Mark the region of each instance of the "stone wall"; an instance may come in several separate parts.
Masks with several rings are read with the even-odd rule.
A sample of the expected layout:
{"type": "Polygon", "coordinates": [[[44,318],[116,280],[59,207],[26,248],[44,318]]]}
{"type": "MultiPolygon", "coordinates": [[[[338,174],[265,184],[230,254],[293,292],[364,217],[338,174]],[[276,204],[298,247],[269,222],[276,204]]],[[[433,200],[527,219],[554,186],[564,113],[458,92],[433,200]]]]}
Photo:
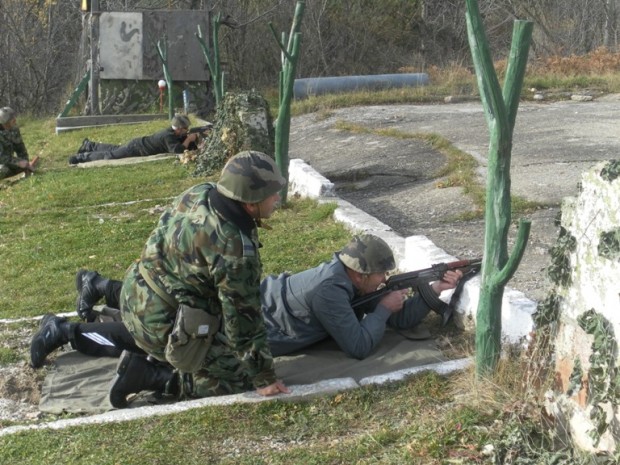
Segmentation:
{"type": "Polygon", "coordinates": [[[555,285],[546,300],[539,305],[538,323],[554,328],[552,338],[556,385],[549,399],[549,409],[578,447],[593,452],[614,452],[620,439],[620,373],[617,342],[620,331],[620,178],[620,160],[600,164],[583,174],[578,196],[565,199],[562,208],[561,234],[552,252],[553,263],[548,272],[555,285]]]}

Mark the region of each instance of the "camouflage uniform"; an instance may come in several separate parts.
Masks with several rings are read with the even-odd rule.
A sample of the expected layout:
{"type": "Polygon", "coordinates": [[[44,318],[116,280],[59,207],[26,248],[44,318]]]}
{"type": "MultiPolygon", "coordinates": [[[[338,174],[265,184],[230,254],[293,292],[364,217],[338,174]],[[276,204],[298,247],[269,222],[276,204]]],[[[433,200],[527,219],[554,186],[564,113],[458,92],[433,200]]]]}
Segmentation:
{"type": "Polygon", "coordinates": [[[0,124],[0,179],[16,175],[26,170],[16,165],[17,160],[29,160],[29,156],[18,127],[14,127],[10,129],[4,129],[0,124]]]}
{"type": "MultiPolygon", "coordinates": [[[[148,239],[140,260],[143,269],[160,289],[180,303],[221,316],[221,326],[199,371],[183,377],[183,395],[191,397],[203,397],[241,392],[270,385],[277,381],[260,307],[259,287],[262,267],[258,251],[259,245],[256,224],[230,192],[212,183],[205,183],[193,187],[184,192],[161,217],[156,228],[148,239]]],[[[164,351],[178,310],[166,303],[149,285],[140,273],[139,266],[136,262],[127,270],[121,293],[122,320],[139,347],[157,359],[165,361],[164,351]]],[[[263,189],[266,183],[261,179],[248,179],[245,183],[256,189],[263,189]]],[[[283,181],[278,180],[278,186],[269,186],[270,192],[275,193],[283,186],[283,181]]]]}

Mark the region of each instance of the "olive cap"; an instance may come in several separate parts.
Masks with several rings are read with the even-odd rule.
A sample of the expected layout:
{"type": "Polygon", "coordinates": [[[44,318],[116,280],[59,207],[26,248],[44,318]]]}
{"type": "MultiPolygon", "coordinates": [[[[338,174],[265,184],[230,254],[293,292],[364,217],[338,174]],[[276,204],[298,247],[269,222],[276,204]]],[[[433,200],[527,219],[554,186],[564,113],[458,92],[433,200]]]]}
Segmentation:
{"type": "Polygon", "coordinates": [[[392,251],[387,243],[382,239],[376,236],[369,234],[361,234],[355,236],[337,255],[341,262],[349,268],[362,274],[383,273],[393,270],[395,267],[395,260],[392,251]]]}
{"type": "Polygon", "coordinates": [[[216,189],[227,198],[246,203],[258,203],[278,192],[286,185],[286,179],[282,176],[278,167],[272,158],[263,153],[255,151],[243,151],[229,159],[223,169],[216,189]]]}

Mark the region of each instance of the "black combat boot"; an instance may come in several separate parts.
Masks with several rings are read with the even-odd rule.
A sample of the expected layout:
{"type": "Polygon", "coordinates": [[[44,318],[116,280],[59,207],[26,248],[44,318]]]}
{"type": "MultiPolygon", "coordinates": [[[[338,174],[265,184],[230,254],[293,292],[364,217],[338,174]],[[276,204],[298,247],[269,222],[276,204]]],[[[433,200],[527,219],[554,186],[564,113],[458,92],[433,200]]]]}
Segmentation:
{"type": "Polygon", "coordinates": [[[143,355],[127,351],[123,351],[117,366],[116,375],[111,384],[109,395],[110,403],[116,408],[125,408],[128,406],[127,397],[129,394],[138,393],[142,391],[153,391],[159,394],[163,394],[173,396],[178,396],[179,390],[178,373],[168,366],[150,361],[143,355]]]}
{"type": "Polygon", "coordinates": [[[78,154],[93,151],[93,143],[87,138],[85,138],[77,152],[78,154]]]}
{"type": "Polygon", "coordinates": [[[88,155],[90,155],[90,152],[83,152],[69,157],[69,164],[71,165],[75,165],[81,163],[88,162],[88,155]]]}
{"type": "Polygon", "coordinates": [[[68,343],[70,338],[70,334],[72,330],[72,323],[69,323],[66,318],[58,317],[51,313],[46,315],[41,319],[40,328],[32,338],[30,351],[31,353],[31,367],[38,368],[42,366],[48,354],[68,343]]]}
{"type": "MultiPolygon", "coordinates": [[[[110,281],[109,279],[104,278],[95,271],[80,270],[76,275],[76,287],[78,294],[76,301],[76,310],[79,317],[85,321],[90,322],[95,320],[96,316],[93,310],[93,306],[101,299],[105,297],[108,300],[110,281]]],[[[118,301],[114,302],[105,302],[110,306],[114,308],[118,308],[118,301]]]]}

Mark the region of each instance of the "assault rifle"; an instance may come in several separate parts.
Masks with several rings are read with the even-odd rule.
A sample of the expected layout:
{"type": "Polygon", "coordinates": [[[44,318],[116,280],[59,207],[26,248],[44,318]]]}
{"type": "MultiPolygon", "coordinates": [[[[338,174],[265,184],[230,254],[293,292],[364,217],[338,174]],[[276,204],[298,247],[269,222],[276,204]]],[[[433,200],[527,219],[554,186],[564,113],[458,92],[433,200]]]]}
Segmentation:
{"type": "MultiPolygon", "coordinates": [[[[445,306],[446,304],[437,297],[428,285],[430,282],[441,280],[445,273],[450,270],[460,270],[464,273],[455,290],[451,300],[451,304],[457,299],[466,281],[479,272],[481,268],[482,259],[472,259],[470,260],[462,260],[446,263],[441,263],[435,264],[428,268],[410,272],[394,275],[388,278],[384,286],[375,291],[353,300],[352,305],[354,309],[373,301],[378,302],[386,294],[393,291],[412,288],[420,292],[425,301],[432,307],[430,301],[445,306]]],[[[442,312],[444,319],[444,324],[453,312],[442,312]]],[[[434,309],[440,311],[439,307],[434,309]]]]}
{"type": "Polygon", "coordinates": [[[197,133],[201,135],[203,135],[207,132],[211,130],[213,128],[213,124],[209,123],[205,124],[207,125],[197,127],[193,127],[189,129],[187,134],[192,134],[197,133]]]}
{"type": "Polygon", "coordinates": [[[198,147],[198,145],[212,128],[214,124],[208,123],[206,125],[197,127],[190,128],[187,133],[182,139],[184,142],[189,134],[199,134],[195,141],[192,141],[188,146],[188,150],[196,150],[198,147]]]}

